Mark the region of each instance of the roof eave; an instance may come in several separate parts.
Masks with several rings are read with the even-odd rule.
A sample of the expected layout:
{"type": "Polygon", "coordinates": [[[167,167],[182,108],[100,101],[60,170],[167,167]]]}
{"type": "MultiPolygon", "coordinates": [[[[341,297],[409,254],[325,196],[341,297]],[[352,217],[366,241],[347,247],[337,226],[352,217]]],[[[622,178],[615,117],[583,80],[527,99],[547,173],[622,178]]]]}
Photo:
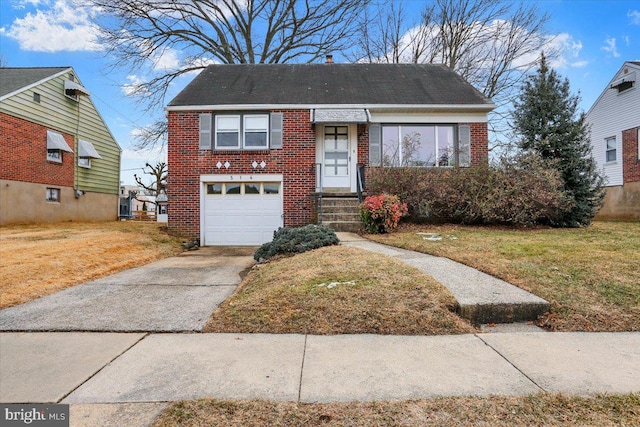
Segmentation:
{"type": "Polygon", "coordinates": [[[410,109],[418,111],[427,111],[437,112],[441,111],[474,112],[485,112],[489,113],[497,107],[494,103],[487,103],[485,104],[240,104],[218,105],[213,104],[209,105],[177,105],[165,107],[165,111],[223,111],[246,110],[272,110],[295,109],[353,109],[386,110],[390,111],[397,110],[405,110],[410,109]]]}

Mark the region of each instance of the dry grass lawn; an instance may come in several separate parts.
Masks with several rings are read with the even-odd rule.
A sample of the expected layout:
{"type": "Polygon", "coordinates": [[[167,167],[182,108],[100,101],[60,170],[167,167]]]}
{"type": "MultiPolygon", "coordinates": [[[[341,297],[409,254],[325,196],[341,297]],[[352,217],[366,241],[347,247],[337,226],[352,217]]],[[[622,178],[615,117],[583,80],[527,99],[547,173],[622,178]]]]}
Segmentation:
{"type": "Polygon", "coordinates": [[[274,261],[255,268],[247,275],[234,295],[219,306],[205,327],[204,332],[341,334],[363,333],[407,335],[457,334],[474,332],[474,328],[451,311],[455,308],[455,300],[448,290],[427,275],[394,259],[355,248],[331,246],[274,261]]]}
{"type": "Polygon", "coordinates": [[[114,221],[103,223],[63,223],[39,225],[0,226],[0,309],[31,300],[77,284],[181,252],[180,241],[166,234],[157,223],[121,222],[114,221]]]}
{"type": "Polygon", "coordinates": [[[407,401],[364,403],[359,402],[324,404],[298,404],[291,402],[233,401],[202,400],[173,403],[152,426],[157,427],[181,426],[185,427],[216,426],[350,426],[355,427],[386,426],[466,426],[471,427],[554,426],[573,427],[582,426],[607,427],[640,426],[640,394],[620,395],[603,395],[592,397],[571,397],[555,394],[540,394],[524,397],[498,397],[482,398],[460,397],[407,401]]]}
{"type": "Polygon", "coordinates": [[[406,226],[398,233],[366,237],[381,243],[450,258],[498,277],[548,300],[551,304],[551,311],[539,321],[539,325],[558,331],[640,331],[640,223],[594,222],[590,227],[578,229],[544,229],[522,230],[482,227],[414,225],[406,226]],[[414,233],[419,231],[441,233],[442,241],[426,241],[414,233]]]}

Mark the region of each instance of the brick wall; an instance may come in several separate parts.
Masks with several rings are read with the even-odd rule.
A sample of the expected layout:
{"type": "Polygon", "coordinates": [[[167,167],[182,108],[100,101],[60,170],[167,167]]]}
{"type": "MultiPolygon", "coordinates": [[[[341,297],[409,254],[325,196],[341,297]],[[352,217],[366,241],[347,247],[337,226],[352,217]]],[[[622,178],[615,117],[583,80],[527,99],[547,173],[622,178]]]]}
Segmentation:
{"type": "Polygon", "coordinates": [[[635,182],[640,182],[640,163],[638,142],[638,134],[640,127],[629,129],[622,132],[622,142],[623,164],[623,180],[624,184],[635,182]]]}
{"type": "MultiPolygon", "coordinates": [[[[0,158],[0,179],[42,184],[60,187],[74,187],[74,153],[62,152],[62,163],[47,161],[47,127],[24,120],[4,113],[0,113],[0,145],[3,149],[3,154],[0,158]]],[[[52,129],[62,134],[69,147],[74,148],[74,136],[52,129]]]]}
{"type": "MultiPolygon", "coordinates": [[[[172,111],[168,115],[169,135],[168,156],[169,174],[168,178],[169,216],[168,228],[172,231],[189,238],[200,238],[200,176],[211,174],[282,174],[284,178],[283,200],[286,226],[297,226],[307,224],[313,221],[315,216],[311,197],[315,190],[316,139],[314,126],[310,121],[309,110],[276,110],[283,112],[283,149],[251,151],[227,150],[199,150],[199,114],[206,111],[180,112],[172,111]],[[266,168],[253,168],[251,162],[266,162],[266,168]],[[217,168],[217,162],[223,163],[228,162],[232,166],[217,168]]],[[[488,162],[488,135],[486,123],[471,123],[471,152],[472,164],[479,164],[488,162]]],[[[368,136],[368,126],[361,124],[357,126],[358,162],[367,165],[369,159],[368,136]]]]}
{"type": "Polygon", "coordinates": [[[188,112],[170,112],[168,118],[169,131],[168,166],[169,228],[174,232],[190,238],[200,238],[200,204],[199,185],[200,175],[211,174],[283,174],[283,200],[286,226],[299,226],[312,222],[311,195],[315,190],[315,180],[316,142],[314,128],[310,121],[309,110],[273,110],[283,113],[283,149],[241,151],[237,150],[199,150],[199,115],[202,111],[188,112]],[[255,170],[252,166],[253,161],[266,163],[265,169],[258,166],[255,170]],[[219,163],[230,162],[229,168],[215,166],[219,163]]]}
{"type": "Polygon", "coordinates": [[[487,164],[488,160],[488,128],[487,123],[470,123],[471,139],[471,165],[478,165],[487,164]]]}

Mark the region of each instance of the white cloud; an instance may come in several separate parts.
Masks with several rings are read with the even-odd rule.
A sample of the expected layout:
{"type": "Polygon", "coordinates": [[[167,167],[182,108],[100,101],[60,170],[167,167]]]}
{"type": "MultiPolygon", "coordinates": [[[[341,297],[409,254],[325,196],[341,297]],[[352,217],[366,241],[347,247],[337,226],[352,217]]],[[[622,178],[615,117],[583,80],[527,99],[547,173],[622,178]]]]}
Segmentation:
{"type": "Polygon", "coordinates": [[[640,10],[629,10],[627,14],[627,15],[630,19],[631,23],[635,25],[640,25],[640,10]]]}
{"type": "Polygon", "coordinates": [[[175,49],[165,48],[159,54],[155,55],[152,59],[154,69],[163,71],[176,69],[180,64],[178,53],[175,49]]]}
{"type": "Polygon", "coordinates": [[[139,86],[146,82],[140,77],[136,75],[128,75],[127,77],[128,83],[122,84],[121,88],[123,92],[126,96],[137,96],[141,95],[144,90],[139,86]]]}
{"type": "Polygon", "coordinates": [[[616,39],[614,38],[608,38],[605,40],[606,46],[601,47],[601,50],[605,50],[604,51],[609,53],[615,58],[619,57],[620,55],[618,51],[617,50],[616,43],[616,39]]]}
{"type": "Polygon", "coordinates": [[[588,65],[588,61],[582,60],[574,62],[573,61],[570,65],[571,67],[576,68],[582,68],[588,65]]]}
{"type": "MultiPolygon", "coordinates": [[[[35,13],[29,12],[22,18],[17,18],[8,29],[3,31],[7,36],[17,40],[22,50],[45,52],[76,51],[98,51],[100,47],[97,42],[98,29],[90,20],[94,11],[80,7],[69,0],[56,0],[53,5],[43,4],[41,9],[37,9],[35,13]]],[[[31,1],[31,3],[39,6],[43,2],[31,1]]]]}

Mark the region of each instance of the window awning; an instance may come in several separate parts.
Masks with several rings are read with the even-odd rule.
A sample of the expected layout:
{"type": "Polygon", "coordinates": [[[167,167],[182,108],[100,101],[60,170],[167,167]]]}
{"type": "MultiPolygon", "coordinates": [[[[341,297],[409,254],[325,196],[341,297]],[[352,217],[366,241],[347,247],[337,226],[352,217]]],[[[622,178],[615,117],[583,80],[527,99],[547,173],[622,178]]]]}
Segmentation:
{"type": "Polygon", "coordinates": [[[364,109],[313,109],[311,113],[311,123],[368,123],[370,120],[370,114],[368,110],[364,109]]]}
{"type": "Polygon", "coordinates": [[[88,90],[79,84],[70,80],[66,80],[65,79],[64,84],[65,93],[72,95],[85,95],[89,96],[90,94],[88,90]]]}
{"type": "Polygon", "coordinates": [[[78,156],[81,158],[91,158],[100,159],[101,157],[94,147],[92,143],[83,140],[79,140],[78,149],[78,156]]]}
{"type": "Polygon", "coordinates": [[[623,84],[624,83],[631,82],[635,82],[636,80],[636,74],[635,72],[631,72],[623,76],[623,77],[612,82],[610,86],[611,88],[615,88],[623,84]]]}
{"type": "Polygon", "coordinates": [[[66,142],[62,134],[47,129],[47,149],[54,150],[60,150],[73,153],[73,151],[66,142]]]}

